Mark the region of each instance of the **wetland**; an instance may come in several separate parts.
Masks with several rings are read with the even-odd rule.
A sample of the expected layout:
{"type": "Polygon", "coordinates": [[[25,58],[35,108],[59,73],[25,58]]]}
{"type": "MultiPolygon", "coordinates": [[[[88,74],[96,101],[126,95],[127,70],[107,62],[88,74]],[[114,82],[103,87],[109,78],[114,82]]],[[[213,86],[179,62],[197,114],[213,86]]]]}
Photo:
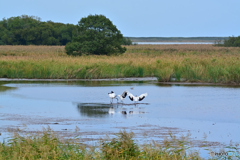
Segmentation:
{"type": "Polygon", "coordinates": [[[0,89],[0,105],[1,125],[0,132],[2,133],[1,140],[8,137],[18,129],[23,133],[33,133],[49,127],[55,131],[61,136],[70,138],[81,135],[81,142],[90,145],[94,145],[103,137],[107,135],[111,137],[121,130],[135,133],[135,139],[140,144],[148,143],[153,140],[157,143],[162,143],[165,137],[169,137],[169,133],[179,137],[189,135],[189,139],[197,149],[201,148],[201,154],[206,157],[209,157],[209,153],[203,150],[203,144],[206,144],[205,148],[220,148],[223,146],[227,146],[230,142],[239,143],[240,120],[239,98],[240,92],[240,88],[235,86],[214,86],[188,85],[160,84],[155,80],[150,81],[68,81],[64,82],[28,81],[2,81],[0,89]],[[141,103],[135,104],[126,97],[123,104],[116,101],[111,104],[107,93],[113,90],[115,93],[120,94],[126,90],[138,95],[147,91],[148,95],[141,103]],[[124,110],[128,114],[122,114],[124,110]],[[77,133],[75,131],[77,127],[79,129],[77,133]]]}
{"type": "MultiPolygon", "coordinates": [[[[121,55],[107,56],[83,56],[79,57],[67,56],[64,50],[64,46],[0,46],[0,137],[1,143],[12,138],[16,133],[27,136],[31,134],[45,133],[46,128],[51,128],[56,134],[65,139],[71,139],[77,137],[81,144],[89,146],[95,146],[105,136],[112,138],[121,131],[120,135],[130,137],[133,132],[135,142],[140,145],[150,144],[154,141],[154,152],[157,144],[164,144],[166,150],[157,153],[167,153],[165,158],[171,155],[176,156],[182,149],[175,149],[176,145],[168,146],[171,141],[181,145],[187,141],[180,139],[186,136],[191,144],[190,149],[197,149],[201,157],[210,158],[209,150],[217,152],[227,146],[236,146],[235,151],[239,150],[240,116],[239,101],[240,90],[239,86],[240,78],[240,64],[239,57],[240,49],[236,47],[218,47],[208,44],[172,44],[170,45],[142,45],[126,46],[127,52],[121,55]],[[147,91],[148,95],[141,103],[135,104],[127,97],[123,104],[115,102],[111,104],[107,93],[111,91],[120,94],[126,90],[137,96],[147,91]],[[165,141],[166,138],[172,138],[174,134],[177,140],[165,141]],[[170,148],[174,148],[171,153],[166,152],[170,148]]],[[[156,154],[155,159],[162,155],[156,154]]]]}

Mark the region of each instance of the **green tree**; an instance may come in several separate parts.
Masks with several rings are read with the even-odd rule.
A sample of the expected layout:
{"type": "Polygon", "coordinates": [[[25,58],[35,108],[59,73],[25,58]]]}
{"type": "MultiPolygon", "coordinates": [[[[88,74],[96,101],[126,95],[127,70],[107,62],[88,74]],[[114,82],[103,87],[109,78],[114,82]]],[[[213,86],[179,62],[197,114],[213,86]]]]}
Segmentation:
{"type": "Polygon", "coordinates": [[[240,36],[236,37],[232,36],[232,37],[227,38],[229,39],[224,40],[223,44],[219,44],[218,46],[233,47],[240,47],[240,36]]]}
{"type": "Polygon", "coordinates": [[[43,22],[40,21],[40,18],[32,16],[22,15],[22,16],[7,18],[9,19],[3,19],[0,23],[0,45],[31,45],[29,44],[38,45],[66,45],[67,43],[72,41],[72,34],[73,30],[75,30],[76,26],[72,24],[55,23],[51,21],[43,22]]]}
{"type": "Polygon", "coordinates": [[[70,55],[92,54],[97,55],[109,55],[119,53],[124,53],[126,50],[126,48],[121,46],[123,38],[123,36],[119,30],[116,27],[109,19],[102,15],[90,15],[87,17],[83,18],[79,21],[77,26],[77,30],[73,35],[73,41],[65,46],[66,53],[70,55]]]}

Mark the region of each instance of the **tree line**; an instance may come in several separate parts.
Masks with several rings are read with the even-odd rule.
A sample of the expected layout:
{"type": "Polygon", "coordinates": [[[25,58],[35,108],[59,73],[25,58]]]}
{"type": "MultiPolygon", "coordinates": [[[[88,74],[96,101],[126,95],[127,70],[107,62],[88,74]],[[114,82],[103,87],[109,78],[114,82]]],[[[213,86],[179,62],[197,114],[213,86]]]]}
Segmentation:
{"type": "MultiPolygon", "coordinates": [[[[44,22],[43,23],[39,17],[24,15],[21,16],[13,17],[7,19],[3,18],[0,22],[0,45],[65,45],[69,42],[72,42],[73,36],[74,33],[77,32],[77,25],[69,24],[57,23],[50,21],[44,22]]],[[[123,38],[122,43],[124,45],[131,45],[132,41],[128,38],[123,38]]]]}
{"type": "Polygon", "coordinates": [[[232,36],[234,37],[229,37],[226,41],[225,39],[222,45],[226,47],[240,47],[240,36],[236,37],[232,36]]]}

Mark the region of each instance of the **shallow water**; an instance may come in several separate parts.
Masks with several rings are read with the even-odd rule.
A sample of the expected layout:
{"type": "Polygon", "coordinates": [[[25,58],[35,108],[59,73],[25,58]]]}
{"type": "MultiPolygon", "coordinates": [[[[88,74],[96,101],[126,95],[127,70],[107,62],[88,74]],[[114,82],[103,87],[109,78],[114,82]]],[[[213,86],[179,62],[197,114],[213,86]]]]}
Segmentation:
{"type": "Polygon", "coordinates": [[[0,82],[0,132],[2,133],[1,140],[7,137],[7,129],[13,130],[17,127],[27,132],[40,130],[44,127],[50,126],[54,130],[66,136],[71,136],[75,135],[76,126],[81,130],[77,132],[85,142],[95,143],[100,137],[104,137],[107,134],[111,135],[118,132],[122,129],[134,132],[139,143],[147,142],[152,139],[158,142],[162,141],[164,137],[169,135],[169,131],[178,136],[190,134],[190,139],[196,147],[200,147],[205,139],[211,147],[220,148],[220,145],[227,144],[231,141],[239,143],[240,123],[240,88],[236,87],[216,86],[158,85],[160,84],[149,82],[123,82],[119,81],[111,82],[91,82],[27,82],[0,82]],[[125,89],[136,95],[147,92],[148,96],[140,103],[136,105],[127,98],[124,100],[124,104],[118,104],[116,100],[111,104],[107,93],[113,91],[120,95],[125,89]],[[128,114],[122,114],[124,110],[128,114]]]}

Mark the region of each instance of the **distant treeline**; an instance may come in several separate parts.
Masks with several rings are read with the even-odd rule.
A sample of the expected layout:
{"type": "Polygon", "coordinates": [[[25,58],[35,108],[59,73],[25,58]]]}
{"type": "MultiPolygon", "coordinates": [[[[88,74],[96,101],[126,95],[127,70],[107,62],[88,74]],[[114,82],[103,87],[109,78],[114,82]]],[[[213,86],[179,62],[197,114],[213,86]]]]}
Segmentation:
{"type": "MultiPolygon", "coordinates": [[[[71,24],[56,23],[51,21],[42,22],[39,17],[24,15],[20,16],[4,19],[0,21],[0,45],[66,45],[67,43],[72,41],[73,32],[77,32],[77,25],[71,24]]],[[[125,45],[130,45],[134,42],[215,42],[216,45],[229,47],[230,46],[240,47],[240,36],[238,37],[128,37],[123,39],[122,44],[125,45]]]]}
{"type": "Polygon", "coordinates": [[[72,40],[72,32],[75,30],[76,26],[72,24],[55,23],[51,21],[44,22],[40,21],[40,18],[32,16],[22,15],[22,16],[7,18],[9,19],[3,19],[0,23],[0,45],[55,45],[64,45],[72,40]]]}
{"type": "Polygon", "coordinates": [[[228,39],[225,39],[223,42],[221,41],[215,44],[219,46],[230,47],[240,47],[240,36],[236,37],[232,36],[234,37],[228,37],[228,39]]]}
{"type": "MultiPolygon", "coordinates": [[[[66,45],[67,43],[72,41],[72,37],[73,33],[77,31],[76,27],[78,26],[71,24],[56,23],[51,21],[43,22],[41,21],[39,17],[30,16],[26,15],[22,15],[22,16],[13,17],[0,21],[0,45],[66,45]]],[[[127,45],[131,45],[132,43],[130,39],[126,38],[124,38],[122,44],[127,45]]]]}
{"type": "Polygon", "coordinates": [[[228,37],[127,37],[129,38],[134,42],[209,42],[222,41],[228,39],[228,37]]]}

